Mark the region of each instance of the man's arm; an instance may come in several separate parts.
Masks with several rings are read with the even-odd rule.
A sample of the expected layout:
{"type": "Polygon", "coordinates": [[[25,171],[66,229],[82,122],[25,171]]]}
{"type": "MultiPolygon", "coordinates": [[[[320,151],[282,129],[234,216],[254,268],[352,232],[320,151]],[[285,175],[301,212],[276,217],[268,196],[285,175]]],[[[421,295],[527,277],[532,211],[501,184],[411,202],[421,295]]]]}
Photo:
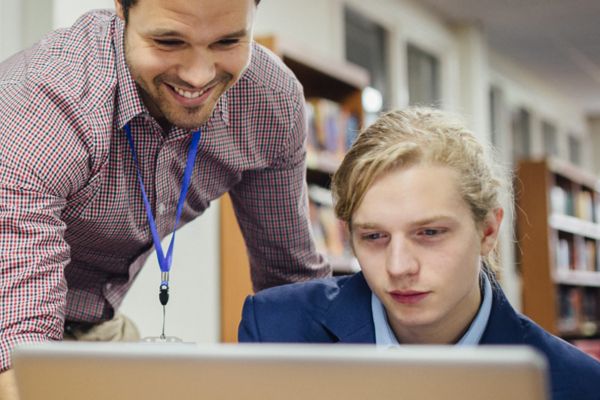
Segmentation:
{"type": "Polygon", "coordinates": [[[306,169],[305,160],[306,150],[305,146],[306,132],[304,101],[301,90],[290,100],[288,126],[274,127],[275,132],[268,134],[277,137],[285,137],[285,144],[277,158],[269,168],[244,173],[243,179],[230,192],[237,218],[249,251],[252,281],[255,291],[273,286],[330,275],[330,267],[316,250],[310,227],[307,192],[305,179],[306,169]]]}
{"type": "Polygon", "coordinates": [[[0,399],[7,400],[19,400],[16,381],[14,371],[12,370],[8,370],[0,373],[0,399]]]}
{"type": "Polygon", "coordinates": [[[50,95],[35,86],[26,88],[16,83],[0,83],[0,97],[5,100],[0,111],[0,146],[3,150],[0,155],[0,316],[0,372],[11,367],[10,353],[17,344],[62,339],[67,287],[64,275],[64,269],[70,258],[70,249],[64,238],[66,225],[61,216],[68,196],[84,181],[87,164],[86,158],[80,161],[66,150],[75,145],[82,147],[79,142],[73,141],[75,129],[58,100],[43,98],[50,95]]]}
{"type": "Polygon", "coordinates": [[[25,189],[25,187],[12,187],[9,169],[5,160],[0,162],[0,294],[0,306],[0,332],[0,371],[9,368],[11,364],[10,356],[12,349],[18,344],[62,339],[67,287],[64,276],[64,268],[69,258],[69,248],[64,239],[65,224],[60,220],[60,213],[64,201],[51,195],[25,189]]]}

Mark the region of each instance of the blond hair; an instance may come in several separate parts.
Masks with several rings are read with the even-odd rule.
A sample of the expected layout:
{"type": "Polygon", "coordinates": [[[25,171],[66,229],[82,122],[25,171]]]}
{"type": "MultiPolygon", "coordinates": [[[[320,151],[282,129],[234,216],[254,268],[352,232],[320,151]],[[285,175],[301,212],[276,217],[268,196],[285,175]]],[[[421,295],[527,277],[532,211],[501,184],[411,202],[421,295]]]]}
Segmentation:
{"type": "MultiPolygon", "coordinates": [[[[347,223],[348,228],[352,229],[352,216],[360,205],[367,191],[377,178],[394,169],[422,164],[448,166],[459,174],[459,191],[471,210],[475,223],[479,226],[483,223],[488,213],[500,207],[502,194],[512,199],[512,192],[507,173],[491,158],[491,151],[470,132],[460,118],[450,113],[434,109],[414,107],[400,111],[392,111],[382,115],[371,125],[362,131],[342,162],[332,179],[332,189],[337,217],[347,223]]],[[[484,259],[484,267],[487,273],[498,270],[497,252],[495,251],[484,259]]]]}

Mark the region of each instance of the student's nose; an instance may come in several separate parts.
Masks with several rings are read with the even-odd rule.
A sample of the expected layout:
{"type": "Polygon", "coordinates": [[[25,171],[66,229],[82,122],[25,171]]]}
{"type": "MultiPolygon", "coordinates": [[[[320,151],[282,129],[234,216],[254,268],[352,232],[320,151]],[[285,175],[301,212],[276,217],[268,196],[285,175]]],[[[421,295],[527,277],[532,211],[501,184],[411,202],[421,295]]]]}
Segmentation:
{"type": "Polygon", "coordinates": [[[204,49],[195,49],[187,54],[179,69],[179,78],[191,86],[196,89],[201,89],[215,79],[216,73],[215,59],[210,50],[204,49]]]}
{"type": "Polygon", "coordinates": [[[413,244],[405,238],[401,237],[393,237],[387,250],[386,261],[386,268],[389,275],[396,277],[400,277],[406,275],[415,275],[419,270],[419,262],[413,244]]]}

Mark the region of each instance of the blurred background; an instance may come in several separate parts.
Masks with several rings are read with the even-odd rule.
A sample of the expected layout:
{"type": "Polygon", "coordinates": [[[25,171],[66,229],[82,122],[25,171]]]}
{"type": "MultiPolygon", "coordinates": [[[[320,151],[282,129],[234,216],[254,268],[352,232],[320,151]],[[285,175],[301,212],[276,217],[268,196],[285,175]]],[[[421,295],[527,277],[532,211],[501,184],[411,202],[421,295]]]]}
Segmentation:
{"type": "MultiPolygon", "coordinates": [[[[415,104],[431,105],[463,114],[476,135],[496,146],[498,159],[515,172],[516,213],[509,212],[501,235],[500,256],[503,269],[499,280],[512,303],[547,329],[591,351],[598,351],[600,312],[600,200],[598,178],[600,166],[600,102],[600,2],[593,0],[263,0],[259,7],[254,36],[281,57],[305,86],[309,126],[307,178],[310,192],[313,226],[318,245],[332,262],[338,275],[358,269],[332,213],[328,178],[359,129],[383,111],[415,104]]],[[[167,332],[195,342],[233,341],[242,299],[250,291],[241,240],[238,236],[228,201],[215,202],[207,214],[184,228],[178,237],[173,270],[173,298],[168,311],[167,332]],[[240,250],[242,260],[230,256],[240,250]]],[[[112,0],[0,0],[0,60],[37,42],[47,31],[71,25],[82,13],[95,8],[113,8],[112,0]]],[[[161,310],[156,299],[157,265],[152,257],[123,304],[123,311],[135,320],[145,335],[159,335],[161,310]]],[[[504,200],[507,210],[512,210],[509,198],[504,200]]]]}

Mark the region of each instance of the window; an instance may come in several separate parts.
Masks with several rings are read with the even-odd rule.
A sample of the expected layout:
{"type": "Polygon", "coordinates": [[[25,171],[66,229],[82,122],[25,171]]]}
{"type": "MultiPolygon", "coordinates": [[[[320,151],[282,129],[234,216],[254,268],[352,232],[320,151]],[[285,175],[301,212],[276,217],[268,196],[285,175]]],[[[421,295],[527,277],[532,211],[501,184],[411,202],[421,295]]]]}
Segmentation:
{"type": "Polygon", "coordinates": [[[502,113],[504,105],[502,91],[498,87],[492,86],[489,91],[490,118],[491,142],[495,148],[500,149],[502,148],[502,136],[504,135],[502,123],[502,113]]]}
{"type": "Polygon", "coordinates": [[[558,151],[557,130],[555,126],[550,123],[546,121],[542,121],[542,131],[544,150],[545,155],[550,156],[558,156],[558,151]]]}
{"type": "Polygon", "coordinates": [[[520,159],[524,159],[528,158],[531,152],[530,151],[530,113],[522,108],[516,111],[513,115],[512,122],[512,135],[513,141],[512,145],[513,151],[513,163],[517,163],[520,159]]]}
{"type": "Polygon", "coordinates": [[[581,166],[581,144],[580,139],[573,135],[569,135],[568,139],[569,161],[574,164],[581,166]]]}
{"type": "Polygon", "coordinates": [[[440,85],[439,72],[440,68],[438,59],[434,56],[424,51],[413,45],[409,44],[407,48],[409,96],[409,105],[440,106],[440,85]]]}
{"type": "MultiPolygon", "coordinates": [[[[371,82],[370,86],[381,94],[381,107],[384,109],[389,108],[390,98],[390,88],[387,61],[387,34],[383,27],[348,7],[345,7],[344,11],[345,25],[345,43],[346,59],[351,62],[364,68],[369,72],[371,82]]],[[[370,96],[375,93],[371,91],[370,96]]]]}

